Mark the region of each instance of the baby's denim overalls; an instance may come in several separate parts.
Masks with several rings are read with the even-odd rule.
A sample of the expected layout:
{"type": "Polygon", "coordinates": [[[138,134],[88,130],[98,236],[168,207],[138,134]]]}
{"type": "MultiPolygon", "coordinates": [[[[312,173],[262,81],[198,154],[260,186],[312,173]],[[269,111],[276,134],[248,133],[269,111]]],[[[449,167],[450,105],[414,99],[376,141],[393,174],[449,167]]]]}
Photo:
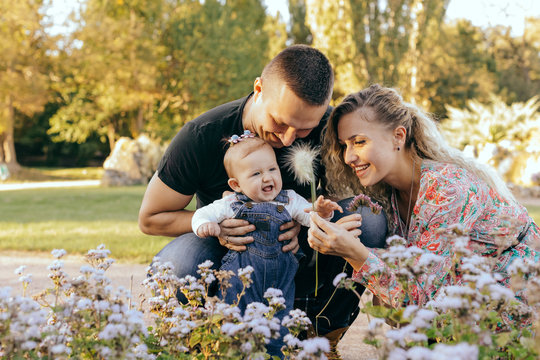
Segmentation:
{"type": "MultiPolygon", "coordinates": [[[[241,299],[238,306],[243,312],[249,303],[256,302],[267,303],[263,296],[266,290],[270,287],[282,290],[285,301],[286,309],[279,312],[275,315],[281,320],[293,307],[295,292],[294,278],[298,268],[298,260],[292,252],[283,252],[282,247],[287,242],[279,242],[277,237],[281,234],[279,229],[281,225],[292,220],[291,216],[284,207],[289,201],[286,191],[282,190],[274,200],[280,204],[268,202],[254,203],[245,194],[237,193],[237,201],[231,205],[235,214],[235,218],[246,220],[256,226],[256,230],[245,235],[254,237],[254,242],[247,244],[247,250],[242,252],[230,251],[223,257],[221,269],[234,271],[236,275],[238,269],[251,265],[254,269],[251,278],[253,282],[241,299]]],[[[227,289],[225,299],[226,303],[233,303],[237,301],[237,296],[243,289],[243,285],[237,277],[232,277],[231,282],[232,287],[227,289]]],[[[280,331],[281,339],[272,339],[267,346],[267,351],[272,355],[281,355],[280,349],[283,344],[282,338],[289,331],[283,326],[280,331]]]]}

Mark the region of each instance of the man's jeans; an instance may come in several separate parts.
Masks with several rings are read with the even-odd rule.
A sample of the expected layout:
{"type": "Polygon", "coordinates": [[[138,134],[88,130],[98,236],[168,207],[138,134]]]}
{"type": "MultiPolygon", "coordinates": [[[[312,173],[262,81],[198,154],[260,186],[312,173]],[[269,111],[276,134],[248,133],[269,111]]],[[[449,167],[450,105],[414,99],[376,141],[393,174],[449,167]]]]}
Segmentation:
{"type": "MultiPolygon", "coordinates": [[[[343,258],[330,255],[318,254],[319,287],[317,297],[314,297],[315,283],[315,266],[309,261],[312,257],[313,251],[307,243],[307,229],[303,227],[298,237],[302,251],[307,255],[306,261],[301,262],[295,278],[296,289],[295,308],[300,308],[307,313],[319,335],[323,335],[333,330],[349,326],[357,316],[359,299],[353,292],[345,289],[338,289],[332,297],[334,291],[333,280],[341,271],[352,275],[352,267],[346,263],[343,258]]],[[[197,276],[197,265],[207,260],[212,260],[214,269],[220,269],[222,259],[229,250],[221,245],[215,237],[199,238],[193,233],[186,233],[169,242],[156,256],[160,258],[160,262],[171,262],[174,266],[176,275],[180,278],[190,275],[197,276]]],[[[383,211],[380,215],[374,215],[369,208],[364,207],[356,211],[363,215],[360,240],[365,246],[373,248],[381,248],[385,246],[387,227],[386,218],[383,211]]],[[[335,212],[333,222],[351,213],[345,210],[351,199],[338,201],[345,213],[335,212]]],[[[358,283],[357,292],[362,293],[365,289],[358,283]]]]}

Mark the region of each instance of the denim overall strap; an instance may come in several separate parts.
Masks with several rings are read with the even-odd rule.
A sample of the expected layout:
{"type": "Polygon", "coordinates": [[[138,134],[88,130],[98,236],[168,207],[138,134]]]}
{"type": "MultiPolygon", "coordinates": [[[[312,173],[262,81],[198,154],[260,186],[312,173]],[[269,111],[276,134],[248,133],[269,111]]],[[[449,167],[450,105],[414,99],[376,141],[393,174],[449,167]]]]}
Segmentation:
{"type": "MultiPolygon", "coordinates": [[[[286,190],[281,190],[278,194],[274,199],[273,201],[279,202],[285,204],[285,205],[289,203],[289,198],[286,190]]],[[[237,200],[241,202],[250,202],[252,201],[249,197],[244,194],[239,192],[235,192],[237,200]]]]}

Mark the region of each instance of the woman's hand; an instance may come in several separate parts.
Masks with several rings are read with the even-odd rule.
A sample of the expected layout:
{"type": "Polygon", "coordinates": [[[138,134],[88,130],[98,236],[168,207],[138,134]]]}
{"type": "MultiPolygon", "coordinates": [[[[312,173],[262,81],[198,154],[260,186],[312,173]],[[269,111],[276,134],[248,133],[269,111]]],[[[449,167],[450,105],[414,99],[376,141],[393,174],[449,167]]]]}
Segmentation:
{"type": "Polygon", "coordinates": [[[334,224],[323,219],[316,213],[311,213],[311,224],[308,233],[308,243],[314,249],[322,253],[332,255],[341,256],[351,263],[355,269],[359,268],[366,260],[369,252],[365,246],[360,242],[359,237],[362,231],[358,228],[361,224],[361,216],[358,214],[351,214],[339,220],[334,224]]]}
{"type": "Polygon", "coordinates": [[[220,233],[218,239],[221,245],[231,250],[240,251],[246,251],[246,246],[244,245],[254,241],[253,237],[249,236],[243,236],[247,233],[255,230],[255,226],[251,224],[246,220],[232,219],[226,219],[219,224],[220,228],[220,233]]]}

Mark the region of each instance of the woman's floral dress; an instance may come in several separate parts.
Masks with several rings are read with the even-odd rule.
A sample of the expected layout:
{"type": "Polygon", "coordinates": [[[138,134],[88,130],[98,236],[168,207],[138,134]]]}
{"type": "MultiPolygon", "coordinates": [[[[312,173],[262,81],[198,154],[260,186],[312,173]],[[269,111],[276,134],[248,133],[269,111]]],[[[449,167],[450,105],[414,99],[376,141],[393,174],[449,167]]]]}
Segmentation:
{"type": "Polygon", "coordinates": [[[379,257],[386,249],[370,249],[369,257],[361,268],[353,273],[353,279],[364,285],[386,303],[395,307],[404,302],[413,303],[421,305],[432,299],[443,285],[460,283],[462,279],[452,279],[449,274],[453,261],[453,238],[440,230],[459,223],[470,237],[469,248],[477,254],[498,258],[492,271],[501,274],[500,283],[508,288],[510,278],[507,272],[509,264],[517,258],[528,258],[538,262],[540,254],[529,245],[540,243],[540,231],[523,206],[515,202],[509,202],[502,198],[483,181],[473,174],[455,165],[424,160],[421,169],[420,186],[407,235],[401,234],[400,228],[405,229],[405,225],[398,216],[396,199],[393,195],[391,200],[393,224],[396,234],[405,237],[408,247],[413,246],[443,257],[443,260],[432,267],[430,272],[422,274],[408,284],[408,296],[397,279],[395,269],[388,267],[379,257]],[[504,251],[498,255],[496,241],[504,236],[514,242],[504,247],[504,251]]]}

